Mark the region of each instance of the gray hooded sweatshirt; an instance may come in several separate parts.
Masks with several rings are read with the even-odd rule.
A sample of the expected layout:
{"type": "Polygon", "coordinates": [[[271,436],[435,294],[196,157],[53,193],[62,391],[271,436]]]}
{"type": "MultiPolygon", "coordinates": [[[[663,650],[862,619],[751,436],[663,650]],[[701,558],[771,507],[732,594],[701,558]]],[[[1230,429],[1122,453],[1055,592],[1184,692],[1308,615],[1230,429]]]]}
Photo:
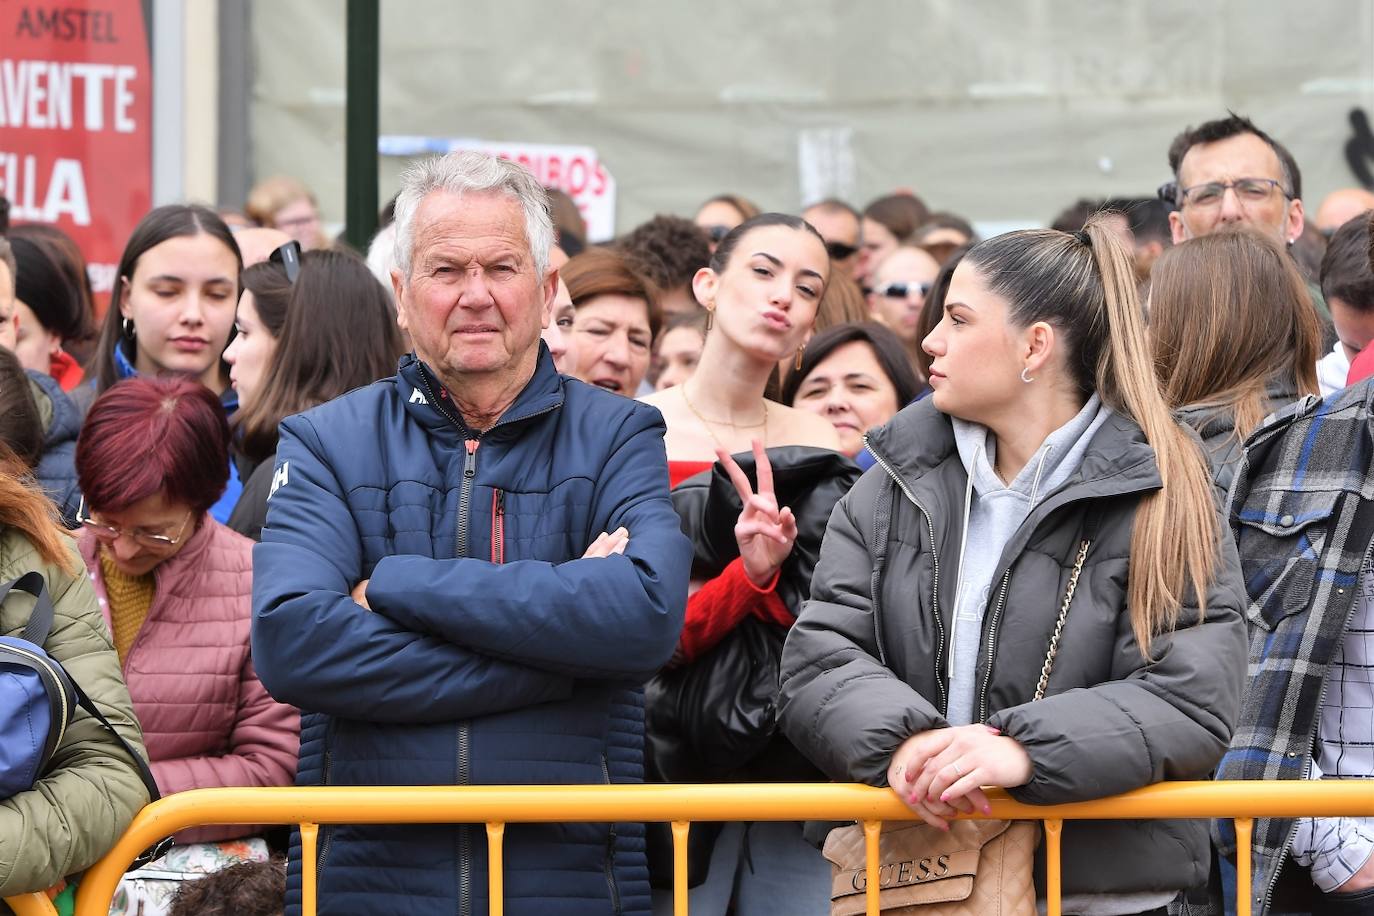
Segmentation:
{"type": "Polygon", "coordinates": [[[1006,545],[1036,504],[1066,481],[1079,467],[1089,443],[1111,412],[1094,394],[1074,418],[1049,435],[1011,484],[1004,484],[995,472],[996,443],[986,426],[951,418],[958,452],[967,472],[964,533],[960,553],[947,678],[949,684],[947,720],[953,725],[971,724],[974,708],[978,657],[981,646],[982,624],[995,583],[991,581],[1006,545]]]}

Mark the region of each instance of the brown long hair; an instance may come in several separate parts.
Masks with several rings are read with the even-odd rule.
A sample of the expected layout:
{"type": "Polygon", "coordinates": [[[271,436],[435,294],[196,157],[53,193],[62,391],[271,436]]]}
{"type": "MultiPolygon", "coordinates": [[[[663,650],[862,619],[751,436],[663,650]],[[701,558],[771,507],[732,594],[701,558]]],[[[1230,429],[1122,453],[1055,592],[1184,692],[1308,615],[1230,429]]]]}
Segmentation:
{"type": "Polygon", "coordinates": [[[1167,404],[1174,409],[1190,405],[1213,405],[1233,417],[1236,438],[1244,440],[1269,412],[1266,393],[1269,382],[1282,372],[1295,382],[1300,395],[1317,393],[1316,364],[1320,354],[1321,330],[1307,287],[1288,254],[1271,237],[1247,228],[1198,237],[1165,251],[1152,268],[1149,307],[1149,324],[1155,367],[1167,404]]]}
{"type": "Polygon", "coordinates": [[[1094,216],[1078,234],[1039,229],[1008,233],[975,246],[964,258],[993,290],[1011,304],[1011,320],[1022,328],[1041,320],[1051,324],[1065,342],[1071,377],[1085,397],[1095,391],[1106,405],[1137,422],[1154,451],[1163,488],[1142,498],[1133,524],[1127,604],[1135,637],[1146,659],[1155,635],[1174,629],[1189,586],[1201,608],[1215,572],[1219,531],[1209,469],[1195,441],[1174,418],[1160,391],[1137,292],[1132,257],[1101,217],[1094,216]]]}
{"type": "MultiPolygon", "coordinates": [[[[299,276],[291,287],[284,321],[280,326],[276,351],[259,392],[236,413],[232,426],[241,437],[239,447],[251,460],[263,461],[275,451],[280,420],[395,373],[397,361],[404,350],[387,292],[357,256],[338,250],[315,250],[302,255],[299,276]]],[[[264,290],[281,286],[261,274],[275,270],[285,282],[284,269],[273,264],[262,270],[255,264],[248,279],[264,290]]],[[[264,324],[271,328],[272,316],[264,315],[264,324]]]]}
{"type": "Polygon", "coordinates": [[[37,551],[44,562],[57,567],[67,574],[74,574],[75,568],[69,548],[70,536],[61,525],[56,508],[33,481],[28,468],[4,443],[0,443],[0,529],[13,528],[19,531],[37,551]]]}

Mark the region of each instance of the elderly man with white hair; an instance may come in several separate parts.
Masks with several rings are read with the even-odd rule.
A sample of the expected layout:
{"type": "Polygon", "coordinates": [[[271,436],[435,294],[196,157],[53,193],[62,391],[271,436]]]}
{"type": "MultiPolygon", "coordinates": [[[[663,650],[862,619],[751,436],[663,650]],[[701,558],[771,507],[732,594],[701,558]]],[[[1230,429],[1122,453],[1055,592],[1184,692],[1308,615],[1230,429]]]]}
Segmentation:
{"type": "MultiPolygon", "coordinates": [[[[253,649],[258,675],[274,696],[303,709],[301,785],[601,784],[642,781],[642,683],[672,655],[683,619],[691,552],[669,499],[663,421],[657,410],[559,376],[540,337],[555,298],[559,275],[547,262],[553,235],[544,191],[522,166],[481,154],[458,153],[420,163],[406,173],[397,205],[394,284],[400,323],[415,345],[394,376],[284,422],[263,541],[255,550],[253,649]]],[[[480,914],[488,912],[486,835],[471,824],[324,827],[317,861],[321,914],[480,914]]],[[[535,825],[508,826],[503,847],[506,914],[648,914],[649,892],[642,824],[535,825]]],[[[287,913],[300,912],[299,847],[293,847],[287,913]]]]}

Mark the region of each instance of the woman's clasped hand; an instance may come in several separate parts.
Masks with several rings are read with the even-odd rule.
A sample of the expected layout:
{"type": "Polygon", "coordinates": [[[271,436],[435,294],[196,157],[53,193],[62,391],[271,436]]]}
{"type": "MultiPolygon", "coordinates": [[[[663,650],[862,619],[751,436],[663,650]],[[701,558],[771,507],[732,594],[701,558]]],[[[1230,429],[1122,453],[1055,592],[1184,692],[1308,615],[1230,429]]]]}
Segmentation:
{"type": "Polygon", "coordinates": [[[928,823],[943,830],[949,829],[948,820],[961,814],[991,813],[991,807],[982,787],[1010,788],[1028,783],[1032,775],[1031,759],[1020,743],[989,726],[975,724],[928,730],[908,738],[892,757],[888,769],[888,783],[899,798],[928,823]]]}

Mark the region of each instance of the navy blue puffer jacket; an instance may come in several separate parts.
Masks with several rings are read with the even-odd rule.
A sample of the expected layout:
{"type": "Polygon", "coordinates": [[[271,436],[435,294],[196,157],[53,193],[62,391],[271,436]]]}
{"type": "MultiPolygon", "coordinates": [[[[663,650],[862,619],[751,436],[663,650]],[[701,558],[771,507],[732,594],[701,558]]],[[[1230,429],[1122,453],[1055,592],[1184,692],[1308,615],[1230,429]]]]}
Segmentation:
{"type": "MultiPolygon", "coordinates": [[[[258,675],[273,696],[303,709],[300,784],[363,785],[566,784],[630,783],[642,780],[643,724],[642,683],[672,655],[682,623],[692,551],[670,502],[662,418],[655,409],[558,376],[542,345],[536,374],[499,423],[480,435],[467,429],[430,371],[409,355],[395,376],[283,422],[263,542],[255,548],[253,655],[258,675]],[[624,556],[578,560],[598,534],[624,525],[631,536],[624,556]],[[365,578],[371,613],[349,599],[350,590],[365,578]]],[[[322,828],[319,859],[320,914],[483,914],[487,912],[485,831],[478,826],[400,825],[322,828]]],[[[554,916],[649,912],[642,824],[510,825],[505,838],[506,913],[554,916]]],[[[299,848],[292,855],[287,913],[299,912],[299,848]]]]}

